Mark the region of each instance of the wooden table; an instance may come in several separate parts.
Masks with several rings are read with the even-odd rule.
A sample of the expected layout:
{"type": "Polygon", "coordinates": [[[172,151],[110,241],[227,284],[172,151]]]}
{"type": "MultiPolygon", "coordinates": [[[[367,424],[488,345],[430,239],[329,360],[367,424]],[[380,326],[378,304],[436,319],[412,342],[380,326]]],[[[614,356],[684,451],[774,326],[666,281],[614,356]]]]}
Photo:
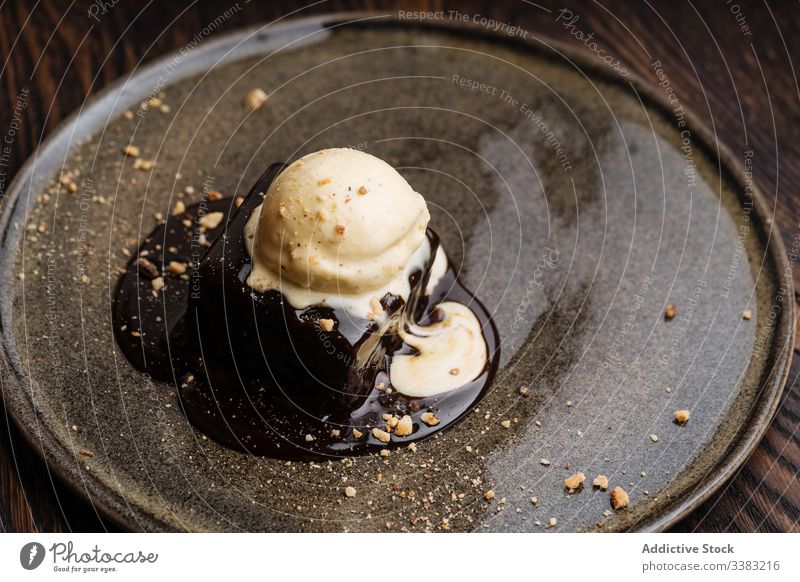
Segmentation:
{"type": "MultiPolygon", "coordinates": [[[[401,2],[397,5],[364,0],[323,2],[297,12],[298,16],[349,9],[457,10],[463,14],[479,14],[577,45],[586,44],[570,32],[593,32],[597,47],[622,60],[632,71],[654,81],[651,63],[659,59],[681,101],[716,129],[720,139],[737,152],[752,149],[756,181],[768,199],[787,244],[800,234],[800,166],[797,153],[800,134],[800,93],[797,68],[800,63],[800,4],[788,1],[726,0],[653,0],[638,2],[602,0],[526,1],[401,2]],[[557,17],[566,6],[580,25],[568,29],[557,17]]],[[[36,3],[20,0],[0,4],[0,49],[2,56],[0,115],[4,132],[9,128],[19,94],[28,91],[28,107],[22,110],[10,152],[0,163],[0,192],[38,143],[89,96],[136,67],[183,45],[236,1],[152,2],[115,1],[77,2],[54,0],[36,3]]],[[[800,360],[796,358],[779,412],[760,446],[739,472],[720,492],[676,527],[675,531],[800,531],[800,468],[800,388],[797,383],[800,360]]],[[[102,520],[93,508],[50,475],[46,467],[3,414],[0,433],[0,531],[100,531],[116,527],[102,520]]],[[[258,3],[239,0],[239,9],[216,28],[210,37],[298,10],[291,2],[258,3]]],[[[796,283],[800,282],[800,270],[794,273],[796,283]]]]}

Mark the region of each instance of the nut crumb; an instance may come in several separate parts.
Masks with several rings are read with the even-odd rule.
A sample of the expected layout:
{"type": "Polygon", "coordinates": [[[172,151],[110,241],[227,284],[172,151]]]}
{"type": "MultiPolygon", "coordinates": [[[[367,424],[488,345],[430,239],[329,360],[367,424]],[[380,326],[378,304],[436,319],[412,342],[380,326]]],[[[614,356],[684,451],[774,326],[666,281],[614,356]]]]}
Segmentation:
{"type": "Polygon", "coordinates": [[[390,451],[387,449],[382,449],[379,454],[383,457],[387,457],[390,455],[390,451]]]}
{"type": "Polygon", "coordinates": [[[564,480],[564,485],[569,491],[571,493],[579,488],[586,479],[586,476],[581,472],[579,472],[564,480]]]}
{"type": "Polygon", "coordinates": [[[384,310],[381,304],[380,305],[380,300],[376,297],[372,297],[370,300],[370,306],[372,311],[367,315],[371,316],[370,319],[384,315],[384,310]]]}
{"type": "Polygon", "coordinates": [[[429,426],[437,426],[440,422],[439,418],[435,414],[431,412],[425,412],[420,416],[420,420],[429,426]]]}
{"type": "Polygon", "coordinates": [[[653,434],[651,434],[650,437],[649,437],[652,442],[658,442],[659,438],[657,435],[653,434]]]}
{"type": "Polygon", "coordinates": [[[545,458],[541,458],[539,461],[540,464],[544,466],[548,466],[552,463],[547,459],[545,458]]]}
{"type": "Polygon", "coordinates": [[[332,179],[329,177],[327,177],[323,179],[317,181],[318,186],[323,186],[328,184],[332,182],[332,179]]]}
{"type": "Polygon", "coordinates": [[[256,110],[263,106],[268,99],[268,95],[260,88],[251,89],[246,95],[244,103],[247,110],[251,112],[256,110]]]}
{"type": "Polygon", "coordinates": [[[690,410],[681,409],[674,412],[674,416],[676,421],[681,424],[685,424],[688,420],[690,416],[690,410]]]}
{"type": "Polygon", "coordinates": [[[752,316],[752,314],[751,310],[748,309],[743,312],[742,316],[744,320],[750,320],[752,316]]]}
{"type": "Polygon", "coordinates": [[[495,498],[495,493],[493,490],[489,490],[484,493],[484,499],[488,501],[489,501],[495,498]]]}
{"type": "Polygon", "coordinates": [[[221,212],[211,212],[203,215],[198,221],[201,226],[205,227],[210,230],[217,228],[224,218],[224,214],[221,212]]]}
{"type": "Polygon", "coordinates": [[[675,317],[676,313],[676,306],[673,304],[671,304],[666,307],[664,314],[665,319],[667,320],[671,320],[675,317]]]}
{"type": "Polygon", "coordinates": [[[173,216],[182,214],[186,211],[186,207],[184,202],[180,200],[178,200],[175,204],[173,208],[172,213],[173,216]]]}
{"type": "Polygon", "coordinates": [[[557,524],[557,520],[555,517],[551,517],[550,519],[549,517],[547,528],[551,528],[556,526],[557,524]]]}
{"type": "Polygon", "coordinates": [[[165,283],[164,282],[163,277],[159,276],[151,280],[151,285],[153,290],[157,292],[161,290],[165,287],[165,283]]]}
{"type": "Polygon", "coordinates": [[[319,320],[319,324],[321,329],[325,331],[332,331],[334,327],[334,323],[335,323],[333,319],[324,319],[324,318],[319,320]]]}
{"type": "Polygon", "coordinates": [[[500,422],[501,426],[506,429],[510,429],[511,425],[511,421],[509,420],[504,420],[500,422]]]}
{"type": "Polygon", "coordinates": [[[208,192],[207,196],[207,200],[210,201],[217,201],[222,199],[223,197],[222,193],[218,191],[214,190],[208,192]]]}
{"type": "Polygon", "coordinates": [[[182,262],[174,261],[170,261],[168,265],[168,269],[171,274],[180,275],[187,273],[187,264],[182,262]]]}
{"type": "Polygon", "coordinates": [[[335,231],[338,235],[343,236],[344,236],[345,232],[346,229],[344,225],[338,224],[335,227],[335,231]]]}
{"type": "Polygon", "coordinates": [[[137,261],[137,265],[141,273],[149,278],[154,279],[159,276],[159,272],[156,266],[152,262],[145,258],[139,258],[137,261]]]}
{"type": "Polygon", "coordinates": [[[353,429],[353,435],[356,439],[360,439],[363,435],[364,434],[360,431],[356,429],[353,429]]]}
{"type": "Polygon", "coordinates": [[[122,148],[122,151],[126,156],[134,158],[138,158],[140,154],[140,151],[138,147],[133,145],[127,145],[122,148]]]}
{"type": "Polygon", "coordinates": [[[593,486],[601,490],[605,491],[608,487],[609,482],[607,477],[603,475],[598,475],[593,481],[593,486]]]}
{"type": "Polygon", "coordinates": [[[617,485],[611,490],[610,495],[610,501],[612,506],[615,510],[620,509],[627,507],[629,501],[629,497],[626,491],[617,485]]]}
{"type": "Polygon", "coordinates": [[[360,186],[357,192],[358,194],[362,196],[367,194],[368,191],[367,190],[364,186],[360,186]]]}
{"type": "Polygon", "coordinates": [[[391,438],[389,433],[376,427],[371,430],[373,437],[381,442],[386,443],[390,442],[391,438]]]}
{"type": "Polygon", "coordinates": [[[518,390],[519,394],[524,397],[528,397],[530,393],[530,389],[526,386],[521,386],[518,390]]]}
{"type": "Polygon", "coordinates": [[[405,414],[399,421],[396,425],[395,430],[395,434],[402,437],[410,435],[413,431],[413,422],[411,416],[405,414]]]}
{"type": "Polygon", "coordinates": [[[344,491],[346,497],[351,498],[355,496],[356,496],[357,492],[355,488],[351,486],[347,486],[344,491]]]}

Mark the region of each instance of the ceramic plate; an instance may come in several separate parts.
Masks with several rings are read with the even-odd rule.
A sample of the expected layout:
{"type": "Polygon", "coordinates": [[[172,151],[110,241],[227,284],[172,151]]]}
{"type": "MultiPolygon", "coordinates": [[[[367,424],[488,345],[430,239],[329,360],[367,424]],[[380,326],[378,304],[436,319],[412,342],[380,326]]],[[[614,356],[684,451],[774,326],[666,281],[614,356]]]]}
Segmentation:
{"type": "Polygon", "coordinates": [[[729,154],[687,113],[680,112],[662,90],[536,35],[495,34],[478,27],[413,23],[373,13],[286,22],[237,33],[160,59],[94,97],[47,141],[19,174],[2,205],[2,293],[3,393],[9,413],[54,470],[111,518],[134,530],[411,531],[604,531],[664,529],[707,497],[740,465],[765,431],[785,380],[793,337],[791,286],[779,236],[746,173],[748,158],[729,154]],[[241,196],[271,162],[290,160],[317,149],[344,146],[362,149],[392,163],[429,202],[434,226],[466,284],[492,312],[503,344],[500,370],[489,394],[467,418],[434,439],[381,456],[312,463],[289,463],[235,453],[202,436],[183,418],[173,386],[152,382],[127,363],[113,340],[110,303],[119,272],[139,242],[180,197],[195,202],[205,189],[241,196]],[[590,486],[598,474],[629,492],[630,505],[613,512],[608,493],[590,486]],[[267,106],[249,114],[243,105],[244,94],[256,86],[270,94],[267,106]],[[136,168],[120,147],[133,142],[153,168],[136,168]],[[563,480],[580,471],[589,478],[582,489],[568,495],[563,480]],[[692,410],[685,426],[673,422],[677,409],[692,410]],[[665,320],[666,306],[676,305],[676,317],[665,320]],[[356,497],[345,497],[344,486],[356,487],[356,497]]]}

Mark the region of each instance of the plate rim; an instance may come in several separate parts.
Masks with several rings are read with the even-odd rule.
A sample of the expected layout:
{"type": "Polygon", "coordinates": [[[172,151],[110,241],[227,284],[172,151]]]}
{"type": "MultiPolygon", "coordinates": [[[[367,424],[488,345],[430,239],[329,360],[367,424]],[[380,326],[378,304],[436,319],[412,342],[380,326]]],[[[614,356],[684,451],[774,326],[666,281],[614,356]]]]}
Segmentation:
{"type": "MultiPolygon", "coordinates": [[[[337,24],[352,25],[367,18],[370,25],[387,25],[423,29],[455,31],[473,37],[481,37],[543,55],[558,61],[566,60],[582,74],[586,72],[641,96],[665,116],[671,109],[667,99],[651,82],[630,71],[624,77],[579,48],[528,29],[526,38],[514,37],[469,22],[445,20],[410,21],[400,18],[396,11],[348,11],[294,18],[281,18],[225,33],[194,48],[185,60],[186,66],[169,84],[194,76],[190,64],[207,62],[207,56],[260,34],[267,36],[315,27],[323,30],[337,24]]],[[[8,352],[7,339],[12,335],[11,326],[6,326],[0,311],[0,359],[11,374],[0,390],[4,410],[23,438],[52,474],[110,521],[130,531],[175,531],[175,525],[143,507],[131,507],[124,495],[109,487],[93,474],[69,469],[75,456],[39,417],[25,388],[26,381],[8,352]],[[34,426],[41,432],[36,436],[29,428],[34,426]]],[[[653,514],[644,516],[624,531],[660,532],[675,524],[708,499],[735,475],[760,443],[777,411],[790,370],[795,336],[795,302],[791,300],[776,321],[773,342],[766,359],[770,367],[746,420],[721,458],[689,492],[653,514]]],[[[19,247],[19,236],[6,236],[21,209],[17,204],[33,191],[25,188],[32,181],[38,158],[46,158],[66,142],[65,155],[76,145],[69,138],[70,130],[90,121],[81,117],[114,97],[121,98],[126,90],[138,94],[136,87],[169,64],[179,51],[173,50],[134,70],[119,77],[87,99],[55,128],[34,150],[11,180],[0,203],[0,272],[12,272],[19,247]]],[[[735,195],[741,205],[746,183],[743,169],[739,170],[733,153],[693,111],[684,107],[687,127],[691,129],[692,139],[719,168],[718,174],[735,186],[735,195]]],[[[789,264],[781,233],[771,216],[761,189],[755,183],[746,186],[751,189],[756,221],[755,235],[763,248],[764,262],[772,280],[780,284],[780,273],[788,272],[789,264]]],[[[14,295],[0,293],[4,311],[14,295]]],[[[9,289],[14,280],[0,282],[0,292],[9,289]]],[[[241,60],[247,55],[236,54],[231,61],[241,60]]]]}

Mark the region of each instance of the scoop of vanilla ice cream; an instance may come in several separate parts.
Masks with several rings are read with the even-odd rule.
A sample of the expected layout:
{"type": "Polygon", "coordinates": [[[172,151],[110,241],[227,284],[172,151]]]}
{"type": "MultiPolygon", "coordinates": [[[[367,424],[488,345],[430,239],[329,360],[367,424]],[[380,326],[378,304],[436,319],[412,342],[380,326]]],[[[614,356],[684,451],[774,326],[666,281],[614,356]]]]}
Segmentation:
{"type": "Polygon", "coordinates": [[[303,288],[319,292],[346,294],[362,294],[381,289],[403,273],[412,257],[425,239],[425,231],[430,217],[424,198],[413,190],[401,175],[390,165],[376,157],[353,149],[335,148],[308,154],[288,166],[272,183],[259,210],[248,223],[247,234],[252,240],[251,255],[257,267],[277,275],[282,280],[303,288]]]}

